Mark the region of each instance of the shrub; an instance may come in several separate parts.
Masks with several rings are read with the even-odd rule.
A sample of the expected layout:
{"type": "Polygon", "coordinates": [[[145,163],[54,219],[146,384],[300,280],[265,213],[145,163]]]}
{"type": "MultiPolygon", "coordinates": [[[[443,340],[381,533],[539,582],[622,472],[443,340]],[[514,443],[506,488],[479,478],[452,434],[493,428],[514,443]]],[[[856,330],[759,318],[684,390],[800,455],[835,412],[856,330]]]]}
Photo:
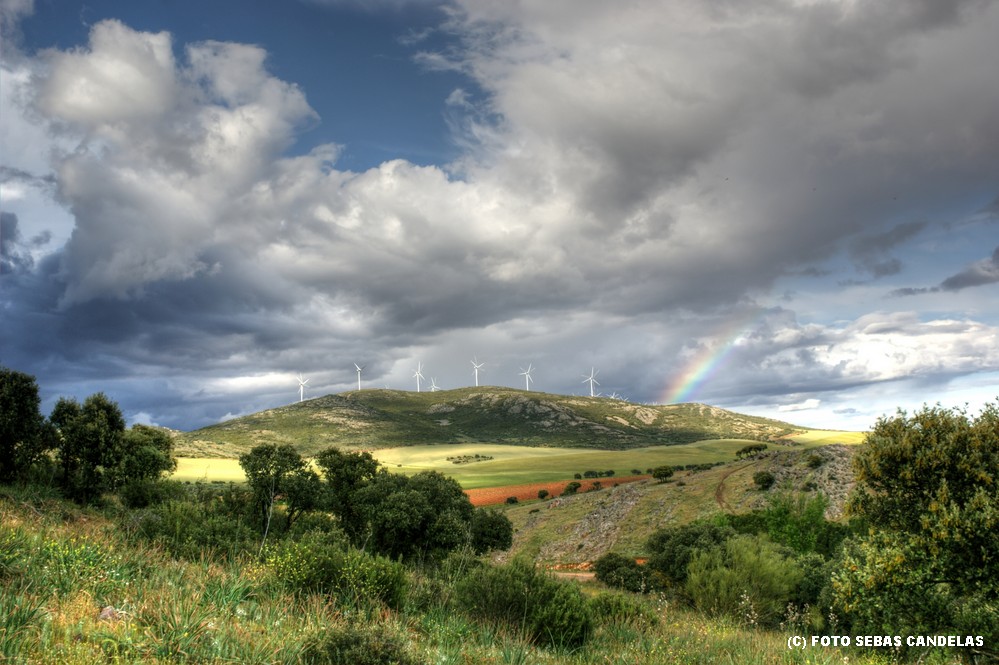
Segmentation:
{"type": "Polygon", "coordinates": [[[325,631],[306,643],[302,653],[302,659],[305,663],[321,665],[420,665],[421,661],[411,653],[404,638],[398,633],[384,626],[368,627],[356,627],[352,626],[342,630],[325,631]]]}
{"type": "Polygon", "coordinates": [[[821,466],[824,462],[823,458],[817,454],[812,453],[807,459],[805,464],[812,469],[816,469],[821,466]]]}
{"type": "Polygon", "coordinates": [[[633,559],[611,552],[600,557],[594,563],[594,568],[596,579],[609,586],[623,589],[634,592],[642,593],[650,591],[650,585],[646,569],[633,559]]]}
{"type": "Polygon", "coordinates": [[[672,466],[664,465],[655,468],[652,472],[653,477],[661,483],[665,483],[670,478],[674,475],[674,470],[672,466]]]}
{"type": "Polygon", "coordinates": [[[581,486],[581,483],[574,481],[569,483],[564,487],[563,491],[563,495],[575,495],[581,486]]]}
{"type": "Polygon", "coordinates": [[[716,548],[736,534],[732,527],[700,522],[677,527],[673,527],[658,531],[651,536],[647,544],[647,549],[652,553],[646,565],[650,572],[651,579],[659,586],[682,590],[686,582],[689,563],[695,551],[716,548]]]}
{"type": "Polygon", "coordinates": [[[358,606],[370,601],[380,602],[394,609],[400,609],[404,599],[406,586],[406,574],[403,566],[386,558],[350,548],[342,549],[331,545],[318,537],[305,537],[301,540],[281,543],[265,555],[265,566],[283,587],[295,593],[309,593],[314,592],[335,594],[344,602],[358,606]]]}
{"type": "Polygon", "coordinates": [[[793,559],[787,556],[781,548],[763,536],[740,535],[730,539],[722,546],[710,550],[697,552],[690,561],[686,589],[698,610],[714,614],[726,614],[768,626],[775,626],[792,600],[804,573],[793,559]]]}
{"type": "Polygon", "coordinates": [[[621,624],[636,623],[643,623],[650,626],[658,625],[658,617],[655,612],[651,611],[644,602],[631,595],[616,593],[602,592],[590,598],[590,606],[594,619],[598,624],[615,623],[621,624]]]}
{"type": "Polygon", "coordinates": [[[139,537],[162,546],[174,556],[195,560],[202,558],[207,550],[225,554],[235,554],[245,551],[254,551],[259,545],[259,537],[244,518],[232,515],[223,501],[205,504],[189,500],[170,500],[134,514],[132,526],[139,537]]]}
{"type": "Polygon", "coordinates": [[[459,606],[471,617],[482,621],[502,623],[515,630],[521,630],[531,642],[556,647],[578,647],[586,641],[593,629],[593,623],[589,607],[577,585],[558,580],[548,574],[537,570],[533,564],[520,558],[508,565],[496,567],[486,567],[473,571],[457,584],[456,593],[459,606]]]}
{"type": "Polygon", "coordinates": [[[546,489],[540,489],[538,492],[538,499],[544,500],[545,499],[549,496],[549,491],[546,489]]]}
{"type": "Polygon", "coordinates": [[[509,519],[503,514],[495,510],[479,509],[473,514],[470,527],[471,544],[473,551],[477,554],[482,554],[494,550],[505,550],[510,548],[512,544],[513,528],[509,519]]]}
{"type": "Polygon", "coordinates": [[[765,471],[761,471],[753,474],[753,480],[759,490],[766,490],[773,486],[776,479],[772,473],[765,471]]]}
{"type": "Polygon", "coordinates": [[[514,496],[510,496],[505,499],[505,503],[509,505],[513,505],[519,503],[518,497],[514,496]]]}

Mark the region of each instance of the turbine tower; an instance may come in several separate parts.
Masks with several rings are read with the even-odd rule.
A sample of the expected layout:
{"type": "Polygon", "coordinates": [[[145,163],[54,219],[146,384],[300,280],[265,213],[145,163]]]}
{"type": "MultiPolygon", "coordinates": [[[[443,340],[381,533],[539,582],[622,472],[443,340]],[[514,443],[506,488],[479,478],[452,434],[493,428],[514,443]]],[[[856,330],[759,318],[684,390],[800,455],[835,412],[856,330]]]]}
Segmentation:
{"type": "Polygon", "coordinates": [[[306,384],[308,383],[309,379],[303,380],[301,374],[299,374],[298,379],[300,386],[300,402],[304,401],[304,389],[306,384]]]}
{"type": "Polygon", "coordinates": [[[417,392],[420,392],[420,388],[421,386],[420,381],[424,378],[421,372],[422,368],[422,363],[418,363],[418,366],[413,375],[416,379],[417,385],[417,392]]]}
{"type": "Polygon", "coordinates": [[[477,363],[475,358],[470,362],[472,363],[475,376],[475,386],[478,387],[479,385],[479,370],[483,367],[484,363],[477,363]]]}
{"type": "Polygon", "coordinates": [[[430,388],[431,392],[435,392],[440,389],[439,388],[436,384],[435,379],[433,376],[431,379],[431,384],[430,388]]]}
{"type": "Polygon", "coordinates": [[[361,371],[367,366],[359,366],[355,363],[355,369],[356,367],[358,386],[358,391],[362,390],[361,389],[361,371]]]}
{"type": "Polygon", "coordinates": [[[600,385],[598,381],[596,381],[595,376],[599,371],[598,371],[591,367],[591,373],[589,377],[585,377],[583,383],[590,383],[590,397],[595,397],[594,390],[594,385],[600,385]]]}
{"type": "Polygon", "coordinates": [[[521,376],[525,376],[525,390],[530,391],[530,383],[532,379],[531,374],[532,368],[533,370],[532,364],[529,364],[527,370],[523,370],[520,374],[521,376]]]}

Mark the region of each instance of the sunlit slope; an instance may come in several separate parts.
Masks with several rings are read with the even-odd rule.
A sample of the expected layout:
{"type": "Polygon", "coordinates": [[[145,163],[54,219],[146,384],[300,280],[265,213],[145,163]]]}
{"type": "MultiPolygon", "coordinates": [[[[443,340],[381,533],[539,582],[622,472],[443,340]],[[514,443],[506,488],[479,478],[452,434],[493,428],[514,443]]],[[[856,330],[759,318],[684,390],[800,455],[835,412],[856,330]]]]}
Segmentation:
{"type": "Polygon", "coordinates": [[[234,457],[260,443],[292,444],[306,456],[330,446],[370,449],[443,443],[487,443],[566,448],[617,450],[717,439],[770,440],[805,430],[783,422],[740,414],[701,404],[684,404],[664,406],[643,405],[605,398],[574,397],[496,387],[484,387],[422,393],[388,390],[362,390],[321,397],[265,411],[179,435],[175,441],[179,456],[234,457]]]}

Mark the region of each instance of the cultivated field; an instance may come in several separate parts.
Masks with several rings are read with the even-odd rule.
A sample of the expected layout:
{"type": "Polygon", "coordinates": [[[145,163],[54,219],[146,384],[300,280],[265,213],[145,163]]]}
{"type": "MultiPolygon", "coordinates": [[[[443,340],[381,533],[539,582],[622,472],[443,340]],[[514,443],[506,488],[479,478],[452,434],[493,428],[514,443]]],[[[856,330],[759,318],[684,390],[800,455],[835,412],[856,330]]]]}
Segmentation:
{"type": "MultiPolygon", "coordinates": [[[[590,470],[602,472],[613,469],[615,477],[631,476],[636,469],[642,472],[658,466],[698,464],[733,461],[739,448],[759,442],[739,439],[713,439],[671,446],[652,446],[619,451],[565,448],[555,448],[477,443],[422,445],[385,448],[372,451],[374,457],[391,470],[409,475],[426,470],[438,471],[454,478],[466,489],[489,488],[571,480],[574,474],[590,470]],[[461,464],[453,464],[448,457],[473,457],[477,454],[491,459],[461,464]]],[[[211,457],[180,457],[173,479],[191,482],[243,482],[245,478],[236,459],[211,457]]],[[[771,449],[807,449],[839,443],[849,445],[861,444],[865,433],[827,430],[811,430],[789,438],[791,445],[769,444],[771,449]]],[[[611,478],[603,478],[605,485],[611,478]]]]}

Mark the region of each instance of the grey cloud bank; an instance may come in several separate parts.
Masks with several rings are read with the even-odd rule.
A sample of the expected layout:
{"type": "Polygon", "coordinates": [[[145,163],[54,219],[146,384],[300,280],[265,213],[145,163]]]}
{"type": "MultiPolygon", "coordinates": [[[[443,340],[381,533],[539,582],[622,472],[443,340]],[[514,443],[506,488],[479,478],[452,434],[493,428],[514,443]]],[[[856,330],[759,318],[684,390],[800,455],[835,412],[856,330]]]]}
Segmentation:
{"type": "Polygon", "coordinates": [[[453,163],[423,166],[396,159],[359,173],[337,168],[344,137],[300,155],[288,152],[298,136],[323,120],[296,82],[271,72],[262,47],[221,41],[178,44],[169,31],[142,32],[116,20],[98,22],[80,49],[4,53],[5,135],[35,132],[48,144],[5,151],[1,363],[36,374],[48,396],[105,390],[134,417],[184,429],[297,399],[297,373],[309,375],[312,394],[356,388],[352,363],[366,364],[366,385],[409,388],[417,361],[446,388],[473,383],[469,359],[485,359],[483,381],[520,387],[517,368],[534,362],[537,390],[581,392],[577,375],[598,367],[603,389],[639,401],[694,399],[771,415],[790,412],[804,424],[867,427],[880,412],[947,397],[989,399],[999,394],[997,275],[996,216],[980,213],[999,191],[999,94],[989,64],[999,61],[999,7],[993,2],[637,3],[490,3],[470,1],[453,4],[442,28],[458,37],[453,51],[413,56],[466,73],[486,94],[440,101],[464,153],[453,163]],[[73,230],[64,244],[47,243],[47,204],[67,210],[73,230]],[[48,185],[12,188],[29,178],[48,185]]]}

